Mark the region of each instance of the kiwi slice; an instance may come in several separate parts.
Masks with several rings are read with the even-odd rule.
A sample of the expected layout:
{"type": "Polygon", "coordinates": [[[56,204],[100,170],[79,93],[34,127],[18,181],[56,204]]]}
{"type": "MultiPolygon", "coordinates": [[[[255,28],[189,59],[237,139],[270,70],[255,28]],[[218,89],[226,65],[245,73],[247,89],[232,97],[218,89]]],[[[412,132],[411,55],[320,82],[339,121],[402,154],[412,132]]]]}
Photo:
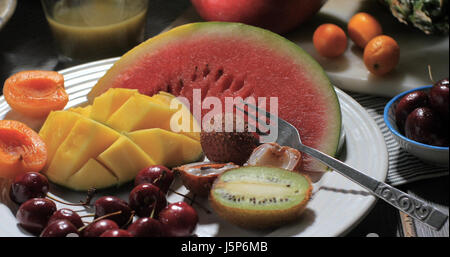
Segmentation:
{"type": "Polygon", "coordinates": [[[229,222],[244,228],[261,229],[277,227],[297,219],[303,212],[310,198],[312,190],[312,186],[309,178],[299,173],[273,167],[251,166],[248,166],[230,170],[220,175],[213,184],[209,199],[212,207],[218,215],[229,222]]]}

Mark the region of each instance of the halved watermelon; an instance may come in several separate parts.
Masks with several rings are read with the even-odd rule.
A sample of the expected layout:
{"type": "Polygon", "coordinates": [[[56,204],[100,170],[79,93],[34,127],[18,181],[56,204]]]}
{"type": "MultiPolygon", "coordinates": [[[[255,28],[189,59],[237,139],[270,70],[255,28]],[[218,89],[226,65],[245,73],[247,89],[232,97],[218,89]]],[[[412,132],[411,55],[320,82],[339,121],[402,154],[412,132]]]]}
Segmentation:
{"type": "MultiPolygon", "coordinates": [[[[110,88],[126,88],[137,89],[142,93],[150,96],[163,91],[188,98],[192,103],[193,89],[201,89],[202,97],[215,96],[223,99],[228,96],[255,97],[278,97],[279,116],[291,123],[299,130],[303,143],[331,155],[335,155],[338,147],[341,124],[341,115],[339,103],[336,93],[322,67],[297,45],[275,33],[255,27],[236,23],[205,22],[184,25],[150,39],[125,54],[97,83],[88,96],[89,102],[110,88]]],[[[323,165],[307,156],[304,161],[306,171],[322,171],[326,169],[323,165]]]]}

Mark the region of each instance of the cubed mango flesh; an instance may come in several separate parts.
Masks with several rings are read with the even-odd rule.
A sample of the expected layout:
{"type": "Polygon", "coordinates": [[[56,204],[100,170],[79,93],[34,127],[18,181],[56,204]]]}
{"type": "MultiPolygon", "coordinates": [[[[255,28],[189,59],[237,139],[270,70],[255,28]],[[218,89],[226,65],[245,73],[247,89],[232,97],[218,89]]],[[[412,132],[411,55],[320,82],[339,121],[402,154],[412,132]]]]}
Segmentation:
{"type": "Polygon", "coordinates": [[[170,129],[170,119],[174,111],[168,107],[159,103],[147,96],[143,95],[133,95],[113,114],[111,116],[106,123],[109,126],[121,132],[129,132],[149,128],[155,128],[170,129]]]}
{"type": "Polygon", "coordinates": [[[110,117],[114,113],[133,95],[138,94],[138,90],[132,89],[126,89],[119,88],[115,89],[111,89],[95,99],[92,105],[92,110],[90,114],[91,118],[104,124],[110,117]]]}
{"type": "Polygon", "coordinates": [[[117,140],[107,149],[100,154],[96,159],[115,174],[114,175],[118,178],[119,185],[129,181],[134,179],[138,172],[142,169],[149,166],[156,164],[139,146],[134,143],[128,138],[124,136],[122,136],[117,140]]]}
{"type": "Polygon", "coordinates": [[[82,168],[85,163],[90,159],[97,156],[107,149],[111,145],[120,137],[119,133],[104,125],[92,120],[82,117],[76,123],[66,138],[59,147],[54,155],[48,168],[42,172],[48,176],[48,178],[56,183],[61,184],[65,183],[69,177],[82,168]]]}
{"type": "Polygon", "coordinates": [[[188,108],[172,95],[165,93],[160,93],[152,97],[140,94],[136,90],[118,89],[111,89],[95,100],[93,105],[82,107],[72,108],[66,111],[59,111],[53,112],[49,115],[40,132],[49,149],[49,161],[43,172],[52,182],[77,190],[87,190],[93,187],[100,189],[113,186],[117,186],[132,180],[142,168],[152,165],[164,165],[170,167],[177,166],[197,160],[203,155],[199,139],[199,132],[183,131],[182,126],[188,127],[185,123],[173,124],[173,119],[182,114],[184,119],[193,122],[188,124],[189,128],[199,127],[190,113],[188,108]],[[175,133],[171,129],[171,125],[175,127],[175,133]]]}
{"type": "Polygon", "coordinates": [[[202,155],[202,149],[199,141],[194,140],[187,136],[162,129],[154,128],[156,129],[149,129],[132,132],[127,134],[135,143],[157,163],[170,167],[177,166],[187,162],[192,162],[198,160],[202,155]]]}
{"type": "Polygon", "coordinates": [[[86,191],[92,188],[101,189],[110,187],[118,184],[118,178],[108,169],[96,160],[91,158],[83,166],[83,167],[67,179],[65,186],[78,191],[86,191]]]}
{"type": "Polygon", "coordinates": [[[85,117],[90,117],[91,112],[92,110],[92,106],[90,105],[83,107],[77,107],[69,109],[68,111],[74,112],[79,114],[85,117]]]}
{"type": "Polygon", "coordinates": [[[52,111],[48,116],[46,121],[41,128],[39,134],[46,144],[48,153],[47,165],[43,168],[46,170],[50,164],[51,159],[52,160],[55,153],[59,147],[66,138],[76,123],[81,117],[78,113],[73,112],[59,111],[52,111]]]}
{"type": "Polygon", "coordinates": [[[173,95],[169,93],[163,91],[156,94],[152,96],[152,97],[168,105],[170,109],[175,110],[175,111],[171,118],[170,125],[170,131],[183,134],[189,136],[195,140],[200,141],[200,133],[201,129],[199,124],[192,115],[189,108],[181,101],[173,95]]]}

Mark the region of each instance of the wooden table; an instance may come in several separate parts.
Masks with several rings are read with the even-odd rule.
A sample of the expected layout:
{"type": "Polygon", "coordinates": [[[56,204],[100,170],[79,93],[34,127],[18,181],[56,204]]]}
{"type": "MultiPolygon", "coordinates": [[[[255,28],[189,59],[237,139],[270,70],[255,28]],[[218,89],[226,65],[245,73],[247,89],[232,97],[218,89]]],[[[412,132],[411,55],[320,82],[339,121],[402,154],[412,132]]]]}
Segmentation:
{"type": "MultiPolygon", "coordinates": [[[[0,33],[0,81],[4,81],[8,77],[17,71],[28,69],[41,69],[58,70],[76,65],[76,62],[58,60],[56,52],[52,42],[52,38],[39,1],[19,1],[16,11],[12,18],[0,33]]],[[[378,201],[372,211],[346,236],[355,237],[375,236],[386,237],[393,237],[416,236],[426,237],[430,236],[449,237],[449,221],[441,231],[435,231],[426,226],[414,222],[383,201],[378,201]]],[[[151,0],[147,22],[146,38],[156,35],[185,11],[190,5],[189,0],[151,0]]],[[[398,188],[429,202],[448,213],[449,207],[449,176],[439,178],[424,180],[402,186],[398,188]]]]}

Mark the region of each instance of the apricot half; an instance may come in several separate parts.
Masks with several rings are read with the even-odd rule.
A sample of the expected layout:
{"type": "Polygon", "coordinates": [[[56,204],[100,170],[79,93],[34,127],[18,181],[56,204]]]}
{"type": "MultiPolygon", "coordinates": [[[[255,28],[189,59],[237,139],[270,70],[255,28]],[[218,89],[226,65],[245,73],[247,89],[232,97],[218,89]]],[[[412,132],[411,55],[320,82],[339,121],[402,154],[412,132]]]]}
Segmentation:
{"type": "Polygon", "coordinates": [[[4,84],[3,92],[5,99],[12,109],[24,115],[37,118],[46,116],[53,110],[60,110],[64,108],[68,101],[68,96],[64,87],[64,77],[57,72],[52,71],[30,70],[32,71],[24,71],[16,73],[7,79],[4,84]]]}
{"type": "Polygon", "coordinates": [[[26,125],[20,122],[11,120],[0,120],[0,177],[5,178],[12,178],[22,173],[29,172],[39,172],[45,166],[47,159],[47,150],[46,145],[38,134],[26,125]]]}

